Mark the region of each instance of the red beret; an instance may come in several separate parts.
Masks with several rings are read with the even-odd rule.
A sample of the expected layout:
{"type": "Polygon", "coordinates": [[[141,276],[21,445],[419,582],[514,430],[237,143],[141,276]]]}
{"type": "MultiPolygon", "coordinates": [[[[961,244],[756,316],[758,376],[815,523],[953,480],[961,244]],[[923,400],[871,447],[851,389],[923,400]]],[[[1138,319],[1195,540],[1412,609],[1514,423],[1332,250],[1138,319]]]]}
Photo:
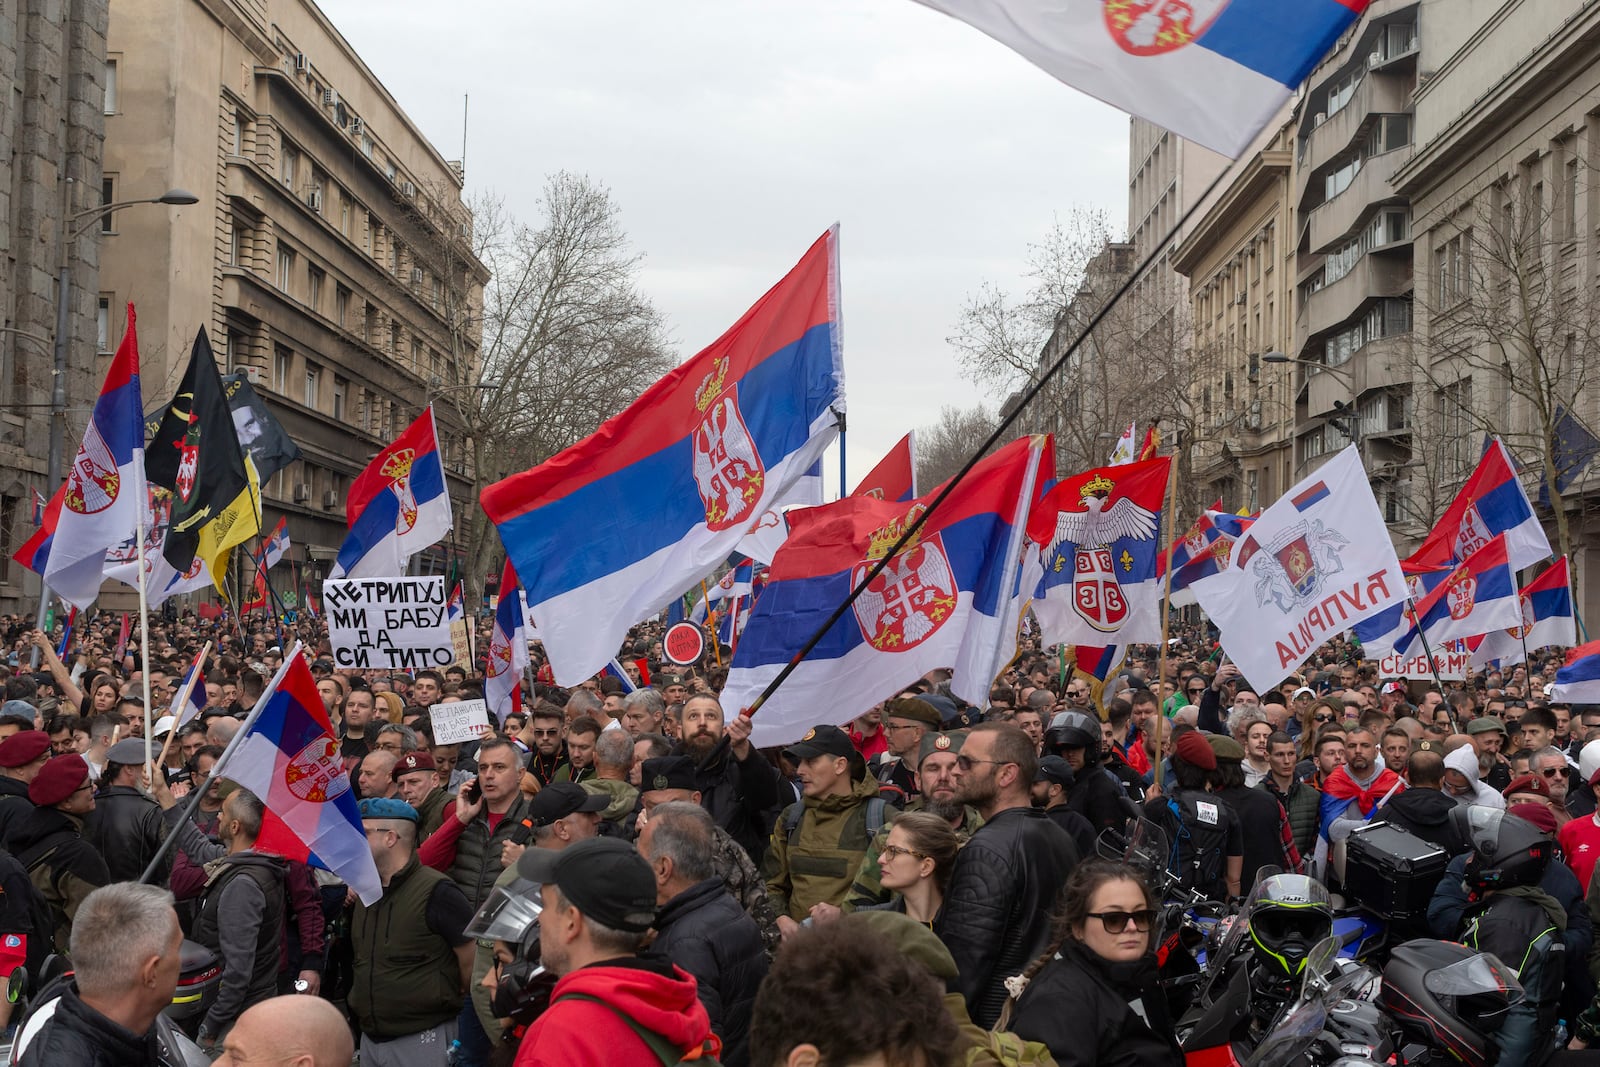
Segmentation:
{"type": "Polygon", "coordinates": [[[392,777],[395,781],[404,774],[418,770],[435,771],[436,767],[434,760],[429,752],[419,750],[405,754],[396,764],[392,773],[392,777]]]}
{"type": "Polygon", "coordinates": [[[7,768],[25,767],[50,751],[51,744],[49,736],[45,732],[37,730],[25,730],[14,734],[0,743],[0,767],[7,768]]]}
{"type": "Polygon", "coordinates": [[[81,755],[74,752],[56,756],[47,761],[29,786],[29,798],[34,804],[42,807],[56,804],[67,799],[84,784],[90,774],[88,765],[81,755]]]}
{"type": "Polygon", "coordinates": [[[1544,805],[1532,802],[1524,802],[1509,806],[1507,813],[1529,822],[1543,833],[1554,834],[1557,830],[1557,820],[1550,808],[1544,805]]]}
{"type": "Polygon", "coordinates": [[[1173,748],[1173,754],[1188,763],[1207,771],[1215,770],[1217,766],[1216,754],[1204,735],[1198,731],[1186,731],[1176,741],[1173,748]]]}
{"type": "Polygon", "coordinates": [[[1539,795],[1545,797],[1553,796],[1548,784],[1541,775],[1526,774],[1514,778],[1502,792],[1502,796],[1509,797],[1518,793],[1539,795]]]}

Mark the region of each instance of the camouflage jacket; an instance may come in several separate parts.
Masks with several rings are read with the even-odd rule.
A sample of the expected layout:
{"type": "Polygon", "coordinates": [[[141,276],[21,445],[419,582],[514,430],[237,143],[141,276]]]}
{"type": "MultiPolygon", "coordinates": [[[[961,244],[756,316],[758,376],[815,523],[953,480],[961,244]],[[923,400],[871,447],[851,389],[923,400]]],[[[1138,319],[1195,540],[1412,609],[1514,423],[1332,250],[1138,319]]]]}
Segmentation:
{"type": "Polygon", "coordinates": [[[714,865],[716,876],[721,879],[729,891],[760,929],[769,958],[776,950],[781,938],[776,922],[777,914],[771,902],[765,882],[758,868],[745,850],[722,827],[716,826],[715,831],[715,848],[714,865]]]}

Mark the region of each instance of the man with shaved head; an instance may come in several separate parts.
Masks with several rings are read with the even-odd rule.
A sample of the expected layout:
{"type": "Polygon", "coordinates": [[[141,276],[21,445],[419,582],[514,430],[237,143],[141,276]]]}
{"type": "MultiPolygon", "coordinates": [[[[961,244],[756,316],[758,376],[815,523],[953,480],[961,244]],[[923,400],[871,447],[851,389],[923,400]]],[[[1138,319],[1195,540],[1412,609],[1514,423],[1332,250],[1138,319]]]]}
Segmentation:
{"type": "Polygon", "coordinates": [[[275,997],[258,1003],[242,1014],[225,1040],[223,1054],[215,1063],[221,1067],[349,1067],[354,1055],[354,1047],[349,1028],[342,1015],[327,1001],[315,996],[289,995],[275,997]]]}

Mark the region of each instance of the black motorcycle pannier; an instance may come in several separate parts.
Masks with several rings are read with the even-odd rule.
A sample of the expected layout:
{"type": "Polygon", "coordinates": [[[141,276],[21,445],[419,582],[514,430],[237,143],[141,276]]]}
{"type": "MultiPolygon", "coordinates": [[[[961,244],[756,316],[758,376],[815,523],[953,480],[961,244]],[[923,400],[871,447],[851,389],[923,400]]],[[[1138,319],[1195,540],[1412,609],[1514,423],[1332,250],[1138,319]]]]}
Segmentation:
{"type": "Polygon", "coordinates": [[[1444,850],[1398,827],[1378,822],[1355,829],[1348,837],[1345,872],[1345,892],[1348,899],[1385,920],[1422,919],[1450,858],[1444,850]]]}

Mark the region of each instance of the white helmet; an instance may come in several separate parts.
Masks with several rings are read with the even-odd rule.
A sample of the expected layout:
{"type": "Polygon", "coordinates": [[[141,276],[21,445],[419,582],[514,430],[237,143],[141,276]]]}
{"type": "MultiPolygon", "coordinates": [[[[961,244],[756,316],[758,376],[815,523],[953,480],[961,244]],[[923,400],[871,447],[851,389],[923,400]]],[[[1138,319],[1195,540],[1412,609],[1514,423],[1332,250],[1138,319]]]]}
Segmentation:
{"type": "Polygon", "coordinates": [[[1600,739],[1596,739],[1585,744],[1579,754],[1579,772],[1584,782],[1592,783],[1597,773],[1600,773],[1600,739]]]}

